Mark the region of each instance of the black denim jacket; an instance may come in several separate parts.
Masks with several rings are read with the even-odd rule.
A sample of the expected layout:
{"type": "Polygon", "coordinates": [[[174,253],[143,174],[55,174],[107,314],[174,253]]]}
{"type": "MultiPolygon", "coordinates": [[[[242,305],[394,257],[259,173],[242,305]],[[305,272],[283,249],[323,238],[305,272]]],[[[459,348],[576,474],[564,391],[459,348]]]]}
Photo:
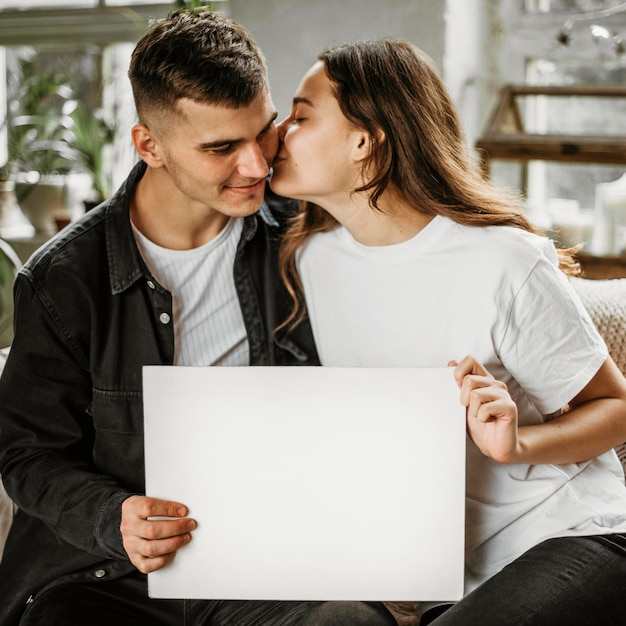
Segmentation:
{"type": "MultiPolygon", "coordinates": [[[[19,507],[0,566],[0,625],[16,624],[30,596],[65,580],[107,580],[133,570],[123,548],[119,527],[122,501],[131,494],[144,492],[142,365],[173,364],[172,296],[150,275],[137,250],[129,220],[129,203],[146,166],[140,162],[114,197],[56,236],[21,269],[15,285],[15,338],[0,383],[0,472],[7,491],[19,507]]],[[[251,365],[319,365],[308,322],[300,325],[293,334],[272,333],[290,305],[276,271],[278,225],[267,206],[280,201],[270,196],[260,213],[246,218],[235,262],[235,282],[249,339],[251,365]]]]}

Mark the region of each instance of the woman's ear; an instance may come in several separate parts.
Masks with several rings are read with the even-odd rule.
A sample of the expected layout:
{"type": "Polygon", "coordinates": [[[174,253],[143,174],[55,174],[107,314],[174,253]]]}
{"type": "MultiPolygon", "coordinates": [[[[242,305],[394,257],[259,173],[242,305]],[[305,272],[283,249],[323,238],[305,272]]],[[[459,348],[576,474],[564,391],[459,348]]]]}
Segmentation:
{"type": "Polygon", "coordinates": [[[354,153],[354,157],[355,161],[360,162],[369,157],[375,145],[377,145],[383,142],[385,138],[385,133],[381,130],[377,131],[374,137],[368,131],[362,130],[357,132],[354,153]]]}
{"type": "Polygon", "coordinates": [[[132,139],[136,150],[141,159],[146,162],[149,167],[156,168],[161,167],[163,164],[159,154],[158,143],[155,139],[153,134],[148,127],[142,124],[138,124],[133,127],[131,131],[132,139]]]}

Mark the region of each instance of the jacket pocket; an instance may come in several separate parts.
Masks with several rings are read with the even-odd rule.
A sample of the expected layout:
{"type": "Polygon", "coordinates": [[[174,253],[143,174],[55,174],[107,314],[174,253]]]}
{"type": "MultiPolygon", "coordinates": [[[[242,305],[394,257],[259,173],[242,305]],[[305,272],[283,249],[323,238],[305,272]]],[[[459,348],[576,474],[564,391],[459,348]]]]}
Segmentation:
{"type": "Polygon", "coordinates": [[[94,427],[93,459],[100,471],[113,477],[130,490],[143,492],[144,488],[144,438],[142,393],[133,391],[117,391],[94,389],[91,410],[94,427]]]}

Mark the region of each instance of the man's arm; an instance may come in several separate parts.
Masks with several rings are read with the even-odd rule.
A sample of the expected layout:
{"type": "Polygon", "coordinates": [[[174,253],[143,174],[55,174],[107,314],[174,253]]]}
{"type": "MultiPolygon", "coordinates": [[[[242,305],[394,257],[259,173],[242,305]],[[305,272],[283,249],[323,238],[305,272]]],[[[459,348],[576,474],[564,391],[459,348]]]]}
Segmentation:
{"type": "Polygon", "coordinates": [[[121,502],[132,495],[111,478],[100,474],[92,462],[93,424],[88,414],[92,390],[91,379],[85,363],[80,363],[68,345],[63,333],[27,279],[20,275],[16,281],[15,320],[15,337],[0,383],[0,469],[7,492],[23,511],[43,520],[60,539],[76,547],[101,556],[118,557],[124,554],[119,535],[121,502]]]}
{"type": "MultiPolygon", "coordinates": [[[[175,551],[190,540],[189,531],[195,528],[195,521],[188,519],[185,505],[138,495],[99,469],[93,458],[95,429],[91,415],[93,387],[87,359],[82,357],[72,334],[54,314],[54,307],[46,306],[47,294],[37,294],[29,280],[21,275],[16,283],[16,335],[0,384],[0,472],[8,492],[23,511],[44,521],[62,541],[98,556],[129,559],[142,572],[154,571],[170,561],[175,551]],[[154,516],[181,516],[175,520],[150,520],[154,516]]],[[[136,475],[128,479],[137,482],[136,475]]]]}

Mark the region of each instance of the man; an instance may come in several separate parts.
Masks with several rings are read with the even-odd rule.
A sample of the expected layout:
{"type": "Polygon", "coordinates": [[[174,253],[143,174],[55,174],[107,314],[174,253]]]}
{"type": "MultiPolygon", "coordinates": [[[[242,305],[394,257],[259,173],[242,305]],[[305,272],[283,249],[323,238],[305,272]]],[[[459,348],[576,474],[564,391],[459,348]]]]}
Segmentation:
{"type": "Polygon", "coordinates": [[[208,365],[298,365],[318,363],[309,329],[273,335],[286,303],[275,269],[276,222],[263,202],[266,177],[277,149],[276,113],[269,95],[265,62],[254,41],[242,27],[206,11],[177,11],[155,25],[136,47],[129,72],[139,117],[131,135],[141,160],[115,195],[37,252],[20,273],[15,286],[15,338],[0,384],[0,470],[8,492],[19,507],[0,566],[0,623],[29,625],[234,624],[390,624],[390,616],[381,606],[357,603],[235,602],[150,600],[144,575],[168,564],[179,548],[191,540],[196,521],[187,517],[186,505],[144,496],[143,424],[141,382],[143,364],[208,365]]]}

